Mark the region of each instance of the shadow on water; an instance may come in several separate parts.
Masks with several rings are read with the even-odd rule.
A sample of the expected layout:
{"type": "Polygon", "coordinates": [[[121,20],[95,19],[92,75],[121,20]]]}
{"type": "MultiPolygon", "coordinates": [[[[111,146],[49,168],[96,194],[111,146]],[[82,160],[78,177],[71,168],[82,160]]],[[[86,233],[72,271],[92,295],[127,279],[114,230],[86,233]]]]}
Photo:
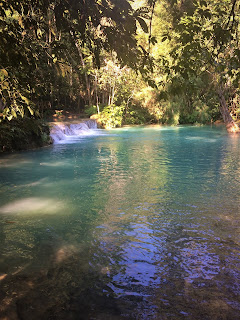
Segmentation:
{"type": "MultiPolygon", "coordinates": [[[[165,253],[145,251],[145,257],[140,256],[145,250],[141,247],[132,259],[126,260],[127,249],[117,251],[115,247],[103,249],[103,243],[94,244],[98,247],[84,248],[80,249],[72,245],[63,245],[53,249],[50,244],[45,243],[41,249],[49,257],[49,261],[42,264],[41,269],[28,265],[17,272],[10,275],[1,275],[1,288],[0,292],[1,306],[1,314],[0,319],[91,319],[214,319],[239,319],[239,301],[237,304],[237,296],[239,292],[239,274],[231,274],[230,257],[225,257],[225,270],[215,270],[221,264],[215,260],[221,259],[221,255],[212,254],[202,239],[187,236],[182,227],[169,228],[169,236],[164,237],[165,253]],[[186,250],[184,243],[189,243],[186,250]],[[184,262],[185,255],[189,258],[184,262]],[[130,264],[134,264],[132,271],[130,264]],[[179,247],[179,242],[183,243],[179,247]],[[106,254],[107,250],[111,254],[106,254]]],[[[122,242],[121,247],[125,248],[122,242]]]]}
{"type": "MultiPolygon", "coordinates": [[[[214,319],[239,319],[240,302],[239,297],[240,288],[239,273],[240,265],[239,244],[230,239],[223,240],[215,237],[214,233],[198,229],[202,227],[195,222],[181,224],[180,217],[176,218],[168,214],[168,218],[160,214],[139,214],[139,207],[133,214],[138,222],[129,213],[122,219],[122,214],[92,229],[85,230],[86,234],[92,233],[92,238],[80,243],[74,242],[68,243],[53,230],[49,231],[47,236],[41,238],[34,248],[35,256],[23,263],[21,268],[1,274],[0,307],[0,319],[40,319],[100,319],[214,319]]],[[[216,228],[223,226],[228,231],[232,228],[231,221],[219,221],[216,228]]],[[[76,232],[76,228],[72,226],[72,232],[76,232]]],[[[212,231],[214,226],[209,226],[212,231]]]]}

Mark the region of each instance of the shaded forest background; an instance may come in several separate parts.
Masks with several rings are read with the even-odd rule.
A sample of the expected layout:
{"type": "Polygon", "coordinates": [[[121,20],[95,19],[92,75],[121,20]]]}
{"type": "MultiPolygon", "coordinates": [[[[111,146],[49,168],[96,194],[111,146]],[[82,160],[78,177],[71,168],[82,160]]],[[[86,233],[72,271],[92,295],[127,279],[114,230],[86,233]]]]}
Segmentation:
{"type": "Polygon", "coordinates": [[[223,119],[229,131],[239,131],[238,123],[240,118],[239,67],[240,52],[239,43],[239,23],[240,13],[238,0],[120,0],[48,0],[30,1],[0,0],[0,119],[2,128],[8,128],[25,117],[32,119],[32,125],[28,123],[24,130],[30,127],[37,135],[43,132],[39,118],[47,119],[53,115],[68,112],[90,116],[94,115],[101,125],[108,128],[131,124],[156,123],[176,124],[212,123],[219,119],[223,119]]]}

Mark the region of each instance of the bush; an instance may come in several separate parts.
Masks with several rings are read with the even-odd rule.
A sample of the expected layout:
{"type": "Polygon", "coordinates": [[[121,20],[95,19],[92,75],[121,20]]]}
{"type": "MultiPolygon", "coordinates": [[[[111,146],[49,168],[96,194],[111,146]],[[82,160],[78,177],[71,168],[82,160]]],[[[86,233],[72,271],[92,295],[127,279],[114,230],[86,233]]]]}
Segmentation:
{"type": "Polygon", "coordinates": [[[200,101],[195,101],[193,104],[191,112],[187,112],[183,110],[180,114],[180,116],[179,123],[184,124],[192,124],[197,123],[206,124],[211,122],[212,118],[212,113],[210,107],[207,106],[207,105],[200,101]]]}
{"type": "Polygon", "coordinates": [[[47,124],[40,119],[36,119],[24,117],[25,118],[19,118],[9,121],[6,120],[0,123],[0,152],[7,151],[14,151],[30,149],[45,146],[43,145],[48,145],[51,143],[51,139],[49,135],[49,128],[47,124]]]}
{"type": "Polygon", "coordinates": [[[142,107],[137,105],[133,105],[135,106],[130,106],[124,116],[123,124],[129,125],[134,124],[142,124],[153,123],[157,122],[156,117],[155,119],[154,115],[151,115],[148,109],[142,107]]]}
{"type": "Polygon", "coordinates": [[[162,111],[162,117],[160,120],[162,123],[170,125],[177,125],[179,124],[180,112],[179,110],[180,106],[180,102],[174,102],[164,101],[161,103],[162,111]]]}
{"type": "Polygon", "coordinates": [[[96,116],[97,120],[97,121],[102,127],[106,128],[110,128],[121,127],[123,122],[123,116],[125,108],[125,106],[121,106],[111,105],[109,106],[105,106],[98,116],[96,116]]]}
{"type": "Polygon", "coordinates": [[[92,106],[88,106],[85,108],[85,112],[88,116],[92,116],[92,115],[97,113],[97,106],[93,105],[92,106]]]}

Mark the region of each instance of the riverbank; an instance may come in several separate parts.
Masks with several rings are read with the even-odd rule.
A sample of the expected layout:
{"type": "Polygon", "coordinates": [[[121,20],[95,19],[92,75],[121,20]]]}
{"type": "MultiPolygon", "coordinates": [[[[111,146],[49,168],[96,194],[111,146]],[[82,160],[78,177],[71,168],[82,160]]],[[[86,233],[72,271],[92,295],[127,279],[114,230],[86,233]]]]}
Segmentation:
{"type": "Polygon", "coordinates": [[[4,121],[0,123],[0,153],[27,150],[48,146],[53,143],[50,133],[53,126],[57,126],[62,124],[66,125],[82,123],[91,119],[84,114],[76,114],[68,112],[61,110],[56,110],[57,112],[47,119],[35,119],[26,117],[22,118],[15,119],[10,121],[4,121]]]}
{"type": "Polygon", "coordinates": [[[19,118],[15,120],[10,121],[5,121],[0,124],[0,153],[18,151],[32,149],[46,146],[52,144],[52,140],[50,136],[50,132],[49,125],[44,121],[40,119],[34,119],[25,117],[23,118],[19,118]]]}
{"type": "MultiPolygon", "coordinates": [[[[50,145],[54,142],[51,136],[52,128],[56,126],[57,129],[52,130],[55,131],[63,127],[69,127],[74,124],[87,123],[88,129],[104,128],[108,130],[108,126],[103,126],[94,115],[89,118],[86,114],[76,114],[68,112],[61,110],[55,110],[58,111],[46,120],[29,118],[28,117],[20,118],[10,121],[5,121],[0,124],[0,153],[6,152],[10,152],[33,149],[50,145]],[[93,126],[93,122],[95,123],[93,126]]],[[[216,121],[213,125],[222,125],[225,124],[221,121],[216,121]]],[[[66,130],[62,130],[65,135],[66,130]]],[[[77,128],[83,130],[85,128],[77,128]]],[[[133,124],[129,125],[133,127],[133,124]]]]}

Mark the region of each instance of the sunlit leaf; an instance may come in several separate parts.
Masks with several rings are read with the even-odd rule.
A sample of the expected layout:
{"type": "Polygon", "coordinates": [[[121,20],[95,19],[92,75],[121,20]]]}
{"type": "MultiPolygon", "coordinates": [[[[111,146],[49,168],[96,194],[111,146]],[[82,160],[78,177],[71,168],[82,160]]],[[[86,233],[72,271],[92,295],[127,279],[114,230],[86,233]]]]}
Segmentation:
{"type": "Polygon", "coordinates": [[[20,95],[21,98],[28,106],[30,102],[29,99],[21,94],[20,95]]]}
{"type": "Polygon", "coordinates": [[[2,85],[2,90],[7,90],[11,87],[9,87],[9,82],[5,81],[4,81],[2,85]]]}
{"type": "Polygon", "coordinates": [[[37,31],[37,37],[40,38],[41,38],[43,33],[41,29],[38,28],[37,31]]]}
{"type": "Polygon", "coordinates": [[[6,69],[0,69],[0,75],[2,75],[6,77],[8,76],[8,73],[6,69]]]}
{"type": "Polygon", "coordinates": [[[29,106],[27,107],[31,115],[34,115],[34,113],[33,109],[29,106]]]}
{"type": "Polygon", "coordinates": [[[17,118],[17,115],[14,109],[12,109],[11,112],[12,116],[16,118],[17,118]]]}

